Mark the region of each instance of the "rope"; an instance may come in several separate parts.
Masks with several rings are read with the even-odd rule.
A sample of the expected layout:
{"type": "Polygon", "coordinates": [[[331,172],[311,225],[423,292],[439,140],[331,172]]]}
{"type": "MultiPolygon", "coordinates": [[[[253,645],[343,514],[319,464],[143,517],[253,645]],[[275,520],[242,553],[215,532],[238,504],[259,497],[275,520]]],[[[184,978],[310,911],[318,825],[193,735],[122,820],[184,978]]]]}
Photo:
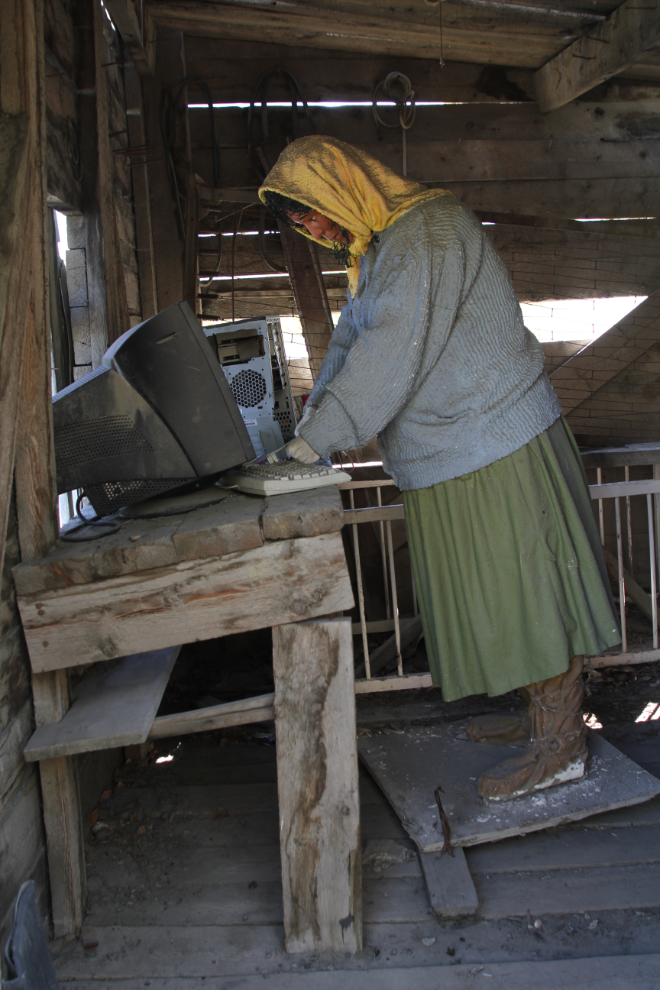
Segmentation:
{"type": "Polygon", "coordinates": [[[372,111],[377,128],[383,127],[392,129],[400,126],[402,130],[402,175],[407,176],[407,157],[406,132],[413,126],[416,117],[415,94],[410,80],[405,74],[398,72],[390,72],[385,79],[375,87],[372,97],[372,111]],[[386,99],[395,103],[398,110],[398,122],[390,123],[384,120],[377,105],[378,98],[381,94],[386,99]],[[396,88],[400,88],[400,94],[397,98],[396,88]]]}

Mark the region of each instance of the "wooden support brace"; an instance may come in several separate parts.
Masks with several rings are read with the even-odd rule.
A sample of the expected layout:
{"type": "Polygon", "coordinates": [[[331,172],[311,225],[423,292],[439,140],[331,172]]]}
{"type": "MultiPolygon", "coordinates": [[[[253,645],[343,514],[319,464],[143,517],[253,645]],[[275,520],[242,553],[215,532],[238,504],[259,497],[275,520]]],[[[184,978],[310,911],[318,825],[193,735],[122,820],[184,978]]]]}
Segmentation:
{"type": "Polygon", "coordinates": [[[361,856],[352,638],[350,618],[316,620],[273,628],[273,649],[278,778],[285,938],[287,952],[338,951],[358,952],[362,949],[361,856]]]}
{"type": "Polygon", "coordinates": [[[310,369],[315,380],[327,350],[333,330],[333,321],[321,270],[321,266],[316,245],[288,227],[281,226],[280,231],[285,258],[292,285],[309,357],[310,369]]]}

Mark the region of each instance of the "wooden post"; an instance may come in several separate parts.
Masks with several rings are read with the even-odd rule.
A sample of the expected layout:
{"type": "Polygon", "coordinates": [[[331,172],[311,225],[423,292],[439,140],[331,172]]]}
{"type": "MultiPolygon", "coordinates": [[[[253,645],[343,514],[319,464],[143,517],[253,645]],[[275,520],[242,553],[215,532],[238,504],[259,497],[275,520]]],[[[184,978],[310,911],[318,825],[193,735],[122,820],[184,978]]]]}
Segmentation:
{"type": "Polygon", "coordinates": [[[290,228],[281,225],[280,230],[283,249],[308,352],[310,369],[315,380],[327,350],[333,330],[333,323],[316,245],[290,228]]]}
{"type": "MultiPolygon", "coordinates": [[[[138,160],[132,166],[132,179],[135,220],[135,229],[142,319],[146,320],[158,313],[158,305],[155,268],[148,166],[138,160]]],[[[124,74],[127,108],[127,125],[130,147],[144,148],[147,143],[143,111],[142,88],[141,78],[135,65],[130,64],[125,67],[124,74]]]]}
{"type": "Polygon", "coordinates": [[[362,949],[361,856],[352,636],[350,618],[311,620],[273,628],[276,733],[285,938],[288,953],[330,950],[356,952],[362,949]]]}
{"type": "MultiPolygon", "coordinates": [[[[7,150],[2,164],[9,169],[3,180],[9,229],[3,232],[3,246],[0,250],[0,288],[5,290],[0,318],[1,362],[6,379],[0,379],[0,466],[0,520],[4,547],[6,516],[4,505],[15,483],[20,551],[23,560],[47,553],[57,534],[50,390],[50,338],[46,249],[47,228],[45,161],[44,150],[46,146],[43,7],[41,1],[8,0],[0,6],[0,93],[3,107],[0,121],[7,150]]],[[[50,877],[53,888],[52,907],[56,935],[79,931],[82,918],[82,851],[75,767],[68,761],[52,760],[42,767],[41,775],[50,877]]],[[[58,672],[34,676],[33,691],[36,721],[60,719],[69,702],[66,673],[58,672]]]]}
{"type": "Polygon", "coordinates": [[[93,7],[97,140],[98,153],[98,203],[102,226],[108,325],[108,344],[112,343],[130,328],[125,282],[113,189],[114,166],[110,137],[107,84],[107,59],[103,36],[103,13],[99,0],[94,0],[93,7]]]}
{"type": "MultiPolygon", "coordinates": [[[[161,123],[165,110],[175,112],[172,106],[186,73],[183,36],[181,32],[158,29],[156,41],[156,61],[154,78],[143,78],[143,101],[146,143],[149,147],[148,173],[151,201],[159,207],[153,210],[151,218],[152,223],[158,311],[184,299],[185,229],[186,210],[172,184],[172,168],[176,173],[178,183],[190,162],[189,141],[187,134],[187,111],[185,98],[181,96],[171,137],[171,147],[166,147],[161,123]]],[[[187,174],[183,188],[187,189],[187,174]]]]}

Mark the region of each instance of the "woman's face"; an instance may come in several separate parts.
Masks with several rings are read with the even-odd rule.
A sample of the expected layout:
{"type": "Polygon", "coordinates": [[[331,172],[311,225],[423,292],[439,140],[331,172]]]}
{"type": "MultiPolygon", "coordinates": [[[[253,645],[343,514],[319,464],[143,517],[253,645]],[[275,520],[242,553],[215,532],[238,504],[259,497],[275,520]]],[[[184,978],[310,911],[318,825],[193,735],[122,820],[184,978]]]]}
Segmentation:
{"type": "Polygon", "coordinates": [[[316,210],[311,210],[302,216],[291,218],[293,222],[304,226],[312,237],[317,240],[326,239],[330,241],[346,245],[351,244],[354,238],[349,232],[347,237],[338,224],[316,210]]]}

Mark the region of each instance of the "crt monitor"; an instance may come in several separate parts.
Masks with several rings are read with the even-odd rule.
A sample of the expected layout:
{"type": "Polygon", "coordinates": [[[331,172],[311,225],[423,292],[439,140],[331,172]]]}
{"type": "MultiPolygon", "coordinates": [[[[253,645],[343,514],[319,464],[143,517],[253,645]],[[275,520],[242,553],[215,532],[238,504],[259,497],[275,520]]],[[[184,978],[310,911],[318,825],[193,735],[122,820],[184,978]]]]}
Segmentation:
{"type": "Polygon", "coordinates": [[[126,332],[106,351],[101,366],[53,396],[54,435],[58,494],[80,488],[101,517],[129,504],[184,486],[203,478],[211,478],[256,456],[241,414],[215,354],[188,304],[182,301],[126,332]]]}

